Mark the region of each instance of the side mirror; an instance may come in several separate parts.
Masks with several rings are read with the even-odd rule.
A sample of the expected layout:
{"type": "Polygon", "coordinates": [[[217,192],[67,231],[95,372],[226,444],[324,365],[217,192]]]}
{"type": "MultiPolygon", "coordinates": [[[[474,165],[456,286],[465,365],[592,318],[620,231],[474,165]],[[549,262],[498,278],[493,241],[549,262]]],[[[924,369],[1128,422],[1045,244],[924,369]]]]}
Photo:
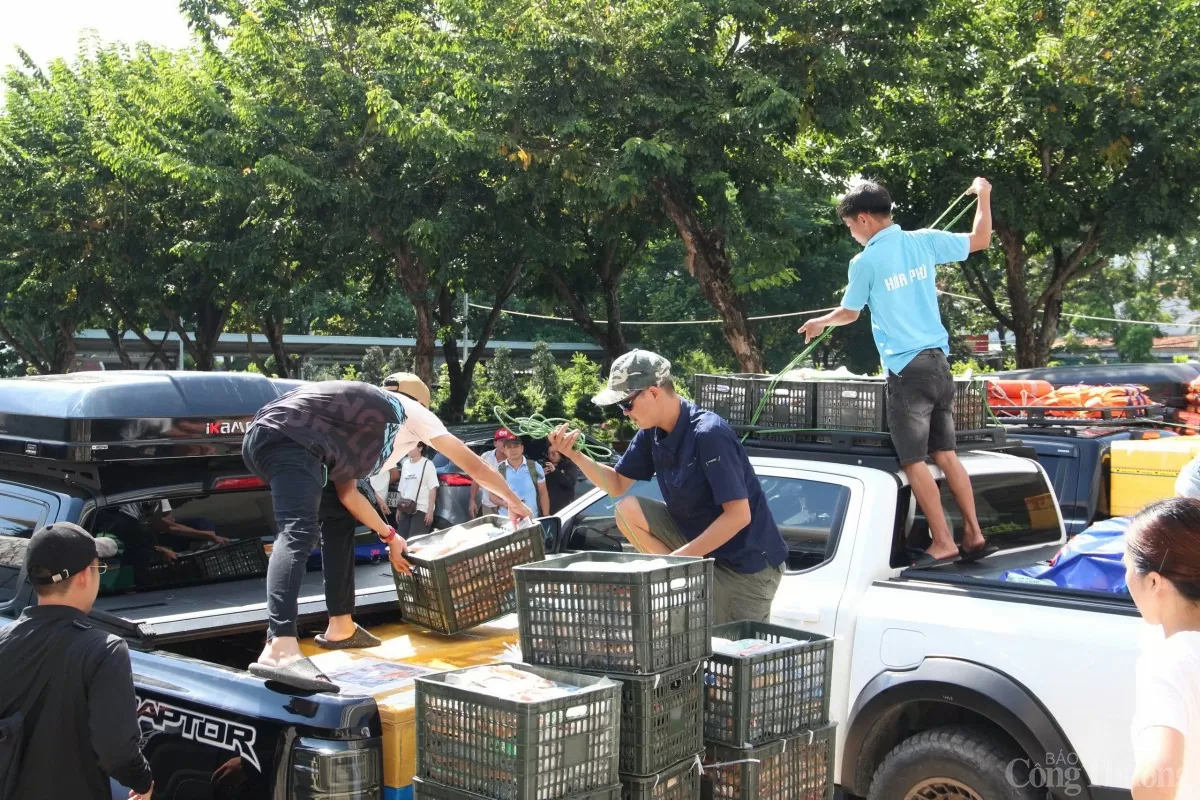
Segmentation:
{"type": "Polygon", "coordinates": [[[542,528],[544,541],[544,550],[547,555],[558,552],[559,541],[561,536],[562,522],[558,517],[552,516],[548,517],[541,517],[538,521],[542,528]]]}

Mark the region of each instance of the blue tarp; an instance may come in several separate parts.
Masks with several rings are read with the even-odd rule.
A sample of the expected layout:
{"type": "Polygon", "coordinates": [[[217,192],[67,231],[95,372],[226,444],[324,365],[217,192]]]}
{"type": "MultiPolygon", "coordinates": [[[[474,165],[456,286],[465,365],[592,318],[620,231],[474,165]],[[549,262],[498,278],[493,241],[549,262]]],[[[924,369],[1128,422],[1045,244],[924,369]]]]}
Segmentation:
{"type": "Polygon", "coordinates": [[[1114,593],[1128,593],[1123,560],[1124,546],[1124,534],[1130,522],[1130,517],[1118,517],[1096,523],[1072,538],[1048,564],[1008,571],[1001,578],[1006,581],[1017,583],[1037,582],[1067,588],[1114,593]]]}

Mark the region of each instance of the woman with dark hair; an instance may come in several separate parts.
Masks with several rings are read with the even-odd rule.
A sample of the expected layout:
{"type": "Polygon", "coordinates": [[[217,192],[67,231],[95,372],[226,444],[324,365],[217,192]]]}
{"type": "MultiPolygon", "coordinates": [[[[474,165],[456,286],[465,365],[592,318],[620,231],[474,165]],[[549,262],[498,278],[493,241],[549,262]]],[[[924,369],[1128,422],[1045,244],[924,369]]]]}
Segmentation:
{"type": "Polygon", "coordinates": [[[1134,517],[1126,534],[1126,580],[1132,597],[1145,622],[1162,627],[1165,638],[1144,652],[1137,667],[1135,714],[1132,729],[1136,766],[1132,791],[1135,800],[1200,798],[1200,500],[1178,497],[1149,505],[1134,517]]]}

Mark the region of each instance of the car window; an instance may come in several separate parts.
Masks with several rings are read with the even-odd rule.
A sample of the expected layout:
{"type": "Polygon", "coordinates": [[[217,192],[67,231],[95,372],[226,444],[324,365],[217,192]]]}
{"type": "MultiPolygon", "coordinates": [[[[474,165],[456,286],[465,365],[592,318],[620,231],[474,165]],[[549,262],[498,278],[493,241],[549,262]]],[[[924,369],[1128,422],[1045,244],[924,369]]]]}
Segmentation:
{"type": "MultiPolygon", "coordinates": [[[[973,476],[971,480],[978,518],[986,542],[1003,550],[1056,543],[1061,535],[1055,497],[1040,473],[1012,473],[1006,474],[973,476]]],[[[907,529],[905,540],[908,548],[925,550],[931,542],[927,521],[917,505],[912,503],[912,520],[907,529]]],[[[963,531],[962,514],[944,478],[938,481],[941,497],[941,503],[956,540],[961,542],[963,531]]],[[[902,502],[911,502],[911,490],[902,494],[902,502]]],[[[893,559],[893,566],[905,566],[893,559]]]]}
{"type": "Polygon", "coordinates": [[[49,505],[34,499],[0,492],[0,535],[30,537],[32,533],[44,524],[50,511],[49,505]]]}
{"type": "MultiPolygon", "coordinates": [[[[788,569],[793,571],[812,568],[831,558],[835,551],[850,494],[848,487],[813,480],[788,477],[762,476],[760,481],[773,516],[788,546],[788,569]]],[[[571,520],[566,540],[566,550],[620,551],[627,543],[617,526],[614,517],[614,500],[604,495],[579,513],[571,520]]],[[[657,500],[663,499],[656,481],[642,481],[634,484],[629,494],[657,500]]]]}

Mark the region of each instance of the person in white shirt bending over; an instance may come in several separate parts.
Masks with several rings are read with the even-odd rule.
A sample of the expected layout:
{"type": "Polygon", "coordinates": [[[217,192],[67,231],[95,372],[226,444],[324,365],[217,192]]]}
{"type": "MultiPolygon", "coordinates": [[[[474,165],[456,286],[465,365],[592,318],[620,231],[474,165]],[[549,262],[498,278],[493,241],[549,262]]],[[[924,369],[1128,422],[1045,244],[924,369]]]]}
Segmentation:
{"type": "Polygon", "coordinates": [[[1200,797],[1200,499],[1178,497],[1150,504],[1133,518],[1125,535],[1126,582],[1134,602],[1146,622],[1163,628],[1164,639],[1149,647],[1139,659],[1136,676],[1135,711],[1132,732],[1136,766],[1131,793],[1136,800],[1190,800],[1200,797]]]}
{"type": "Polygon", "coordinates": [[[430,459],[424,457],[423,447],[419,443],[401,461],[399,467],[398,501],[396,515],[396,532],[407,541],[417,535],[428,533],[432,529],[438,486],[437,472],[430,459]]]}

